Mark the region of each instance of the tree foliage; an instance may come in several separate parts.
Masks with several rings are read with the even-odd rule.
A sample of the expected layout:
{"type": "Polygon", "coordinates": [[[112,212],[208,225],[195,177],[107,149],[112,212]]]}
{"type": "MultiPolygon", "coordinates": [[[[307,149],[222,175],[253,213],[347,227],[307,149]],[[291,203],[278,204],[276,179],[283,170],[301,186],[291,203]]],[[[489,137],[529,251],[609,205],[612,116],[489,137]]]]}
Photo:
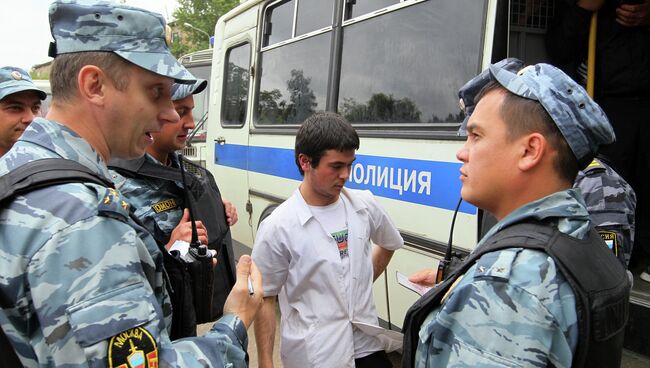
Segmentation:
{"type": "Polygon", "coordinates": [[[171,46],[172,53],[177,57],[187,53],[207,48],[208,46],[208,37],[203,33],[184,26],[184,23],[188,23],[195,27],[204,31],[210,35],[214,35],[215,26],[218,18],[239,4],[239,0],[178,0],[179,7],[174,11],[173,16],[178,27],[182,28],[184,37],[178,42],[174,42],[171,46]]]}

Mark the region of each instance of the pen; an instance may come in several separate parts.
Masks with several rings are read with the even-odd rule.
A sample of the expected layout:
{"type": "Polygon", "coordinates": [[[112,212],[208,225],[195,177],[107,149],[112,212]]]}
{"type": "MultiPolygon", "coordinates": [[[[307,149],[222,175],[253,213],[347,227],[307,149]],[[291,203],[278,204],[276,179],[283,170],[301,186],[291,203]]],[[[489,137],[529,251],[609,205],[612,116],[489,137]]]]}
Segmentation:
{"type": "Polygon", "coordinates": [[[254,289],[252,281],[250,277],[250,275],[247,280],[248,282],[248,287],[249,295],[254,295],[254,289]]]}

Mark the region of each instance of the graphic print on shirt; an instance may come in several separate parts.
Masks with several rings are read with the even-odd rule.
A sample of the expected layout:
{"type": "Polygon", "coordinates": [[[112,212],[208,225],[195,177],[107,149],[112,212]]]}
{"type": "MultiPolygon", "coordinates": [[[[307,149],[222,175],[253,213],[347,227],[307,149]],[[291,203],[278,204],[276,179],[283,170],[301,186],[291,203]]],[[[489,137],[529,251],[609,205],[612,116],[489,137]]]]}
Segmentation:
{"type": "Polygon", "coordinates": [[[348,256],[348,230],[347,228],[333,233],[331,235],[334,239],[336,241],[339,252],[340,257],[343,258],[348,256]]]}

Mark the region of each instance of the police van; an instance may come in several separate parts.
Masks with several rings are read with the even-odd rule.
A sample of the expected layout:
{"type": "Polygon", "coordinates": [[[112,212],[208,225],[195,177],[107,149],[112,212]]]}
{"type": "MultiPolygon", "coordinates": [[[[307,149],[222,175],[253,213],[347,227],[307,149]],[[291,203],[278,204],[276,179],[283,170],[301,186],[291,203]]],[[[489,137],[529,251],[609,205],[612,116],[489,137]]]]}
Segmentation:
{"type": "MultiPolygon", "coordinates": [[[[497,0],[243,0],[238,6],[220,18],[215,28],[215,46],[211,51],[211,67],[205,151],[190,157],[203,161],[216,178],[224,197],[232,201],[238,209],[240,220],[232,229],[233,240],[242,252],[250,252],[259,223],[295,190],[302,179],[294,163],[293,148],[295,134],[301,122],[315,111],[337,111],[352,123],[361,137],[361,144],[347,187],[371,190],[391,216],[405,240],[405,247],[396,252],[385,273],[374,283],[374,295],[382,326],[399,330],[407,309],[420,296],[396,282],[398,273],[408,275],[425,268],[436,268],[452,238],[455,253],[468,254],[480,238],[481,210],[464,202],[457,208],[460,196],[459,163],[455,156],[465,139],[456,134],[463,117],[456,93],[459,87],[493,62],[512,55],[529,64],[546,61],[544,36],[555,7],[555,1],[497,0]],[[453,234],[449,230],[457,212],[453,234]]],[[[650,356],[649,327],[650,288],[637,282],[631,300],[631,322],[626,343],[635,350],[650,356]]]]}

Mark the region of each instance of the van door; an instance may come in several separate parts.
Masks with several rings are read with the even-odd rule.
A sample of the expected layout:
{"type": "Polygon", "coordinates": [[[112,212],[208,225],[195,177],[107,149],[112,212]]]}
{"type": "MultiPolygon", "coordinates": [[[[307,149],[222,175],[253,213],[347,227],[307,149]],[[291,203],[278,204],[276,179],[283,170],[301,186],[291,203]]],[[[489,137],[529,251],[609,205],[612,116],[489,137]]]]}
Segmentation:
{"type": "Polygon", "coordinates": [[[216,44],[213,56],[211,92],[207,139],[208,143],[207,161],[209,169],[214,173],[225,198],[238,205],[239,222],[231,228],[234,248],[236,256],[247,250],[241,248],[242,243],[252,244],[252,236],[250,228],[250,219],[245,209],[239,206],[248,202],[248,180],[247,165],[250,116],[249,111],[251,84],[251,64],[256,35],[257,7],[245,9],[235,17],[216,23],[215,39],[224,41],[216,44]]]}

